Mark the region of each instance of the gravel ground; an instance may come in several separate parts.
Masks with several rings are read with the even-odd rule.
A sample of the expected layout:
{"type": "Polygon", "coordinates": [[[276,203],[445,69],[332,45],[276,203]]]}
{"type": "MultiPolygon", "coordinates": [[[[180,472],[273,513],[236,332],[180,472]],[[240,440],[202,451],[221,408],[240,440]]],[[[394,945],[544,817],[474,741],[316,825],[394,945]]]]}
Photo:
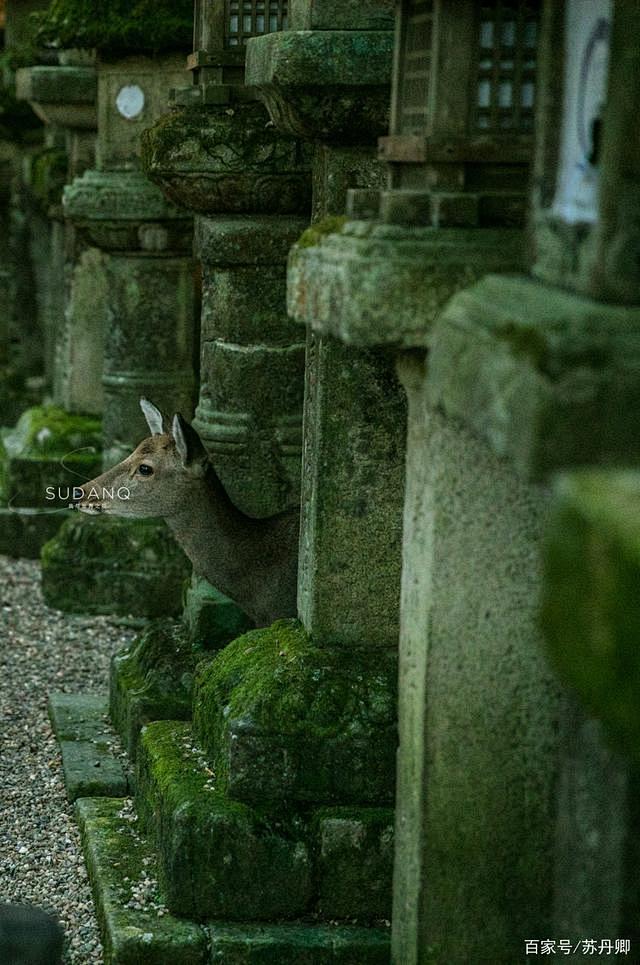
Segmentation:
{"type": "Polygon", "coordinates": [[[33,904],[53,913],[64,927],[66,937],[65,962],[69,965],[89,965],[104,962],[77,828],[64,791],[60,759],[45,709],[49,691],[100,693],[107,689],[109,655],[129,641],[133,631],[106,617],[84,618],[72,617],[46,607],[41,596],[38,562],[10,559],[0,556],[0,901],[33,904]]]}

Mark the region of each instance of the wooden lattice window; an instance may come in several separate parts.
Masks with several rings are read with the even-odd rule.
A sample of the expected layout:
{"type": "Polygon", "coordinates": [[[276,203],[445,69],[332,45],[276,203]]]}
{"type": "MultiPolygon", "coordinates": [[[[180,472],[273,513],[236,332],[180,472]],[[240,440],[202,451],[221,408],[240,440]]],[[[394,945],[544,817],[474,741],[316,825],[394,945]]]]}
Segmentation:
{"type": "Polygon", "coordinates": [[[226,0],[225,34],[227,47],[244,46],[250,38],[287,29],[287,0],[226,0]]]}
{"type": "Polygon", "coordinates": [[[520,0],[498,0],[492,3],[483,3],[480,8],[478,24],[476,80],[474,106],[470,119],[471,132],[495,135],[514,135],[531,131],[533,127],[535,92],[536,54],[539,13],[539,4],[520,0]]]}
{"type": "Polygon", "coordinates": [[[425,133],[427,125],[428,96],[432,54],[433,20],[433,0],[409,0],[402,27],[403,33],[400,52],[401,72],[399,87],[399,102],[396,117],[395,133],[408,135],[425,133]]]}

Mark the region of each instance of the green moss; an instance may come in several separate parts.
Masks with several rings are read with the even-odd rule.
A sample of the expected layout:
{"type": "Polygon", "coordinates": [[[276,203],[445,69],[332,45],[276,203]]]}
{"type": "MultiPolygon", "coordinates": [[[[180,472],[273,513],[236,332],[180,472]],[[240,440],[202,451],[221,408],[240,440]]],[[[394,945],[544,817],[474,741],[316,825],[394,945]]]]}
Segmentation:
{"type": "Polygon", "coordinates": [[[126,0],[53,0],[45,12],[35,16],[37,27],[36,39],[39,43],[59,47],[95,48],[117,52],[136,51],[154,51],[191,48],[193,27],[193,0],[135,0],[131,3],[126,0]]]}
{"type": "Polygon", "coordinates": [[[330,234],[341,232],[347,221],[346,216],[330,216],[307,228],[298,241],[297,246],[301,248],[307,248],[319,244],[323,237],[330,234]]]}
{"type": "Polygon", "coordinates": [[[18,448],[23,458],[36,458],[61,455],[70,462],[82,457],[82,453],[73,452],[74,449],[83,448],[92,447],[98,452],[102,447],[101,421],[93,417],[71,414],[60,408],[53,406],[43,406],[29,409],[21,416],[11,437],[10,448],[18,448]]]}
{"type": "Polygon", "coordinates": [[[36,155],[32,163],[31,172],[31,185],[34,196],[46,207],[60,203],[63,189],[67,179],[68,159],[64,151],[54,148],[48,148],[36,155]]]}

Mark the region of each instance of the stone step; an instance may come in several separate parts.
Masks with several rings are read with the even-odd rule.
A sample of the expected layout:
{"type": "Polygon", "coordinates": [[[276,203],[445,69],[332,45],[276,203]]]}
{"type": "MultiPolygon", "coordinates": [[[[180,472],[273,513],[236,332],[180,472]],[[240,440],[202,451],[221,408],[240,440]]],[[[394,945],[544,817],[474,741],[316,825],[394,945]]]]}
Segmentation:
{"type": "Polygon", "coordinates": [[[60,747],[65,784],[69,800],[73,801],[80,797],[122,797],[128,792],[128,780],[118,754],[118,740],[109,722],[107,697],[103,695],[73,695],[54,693],[49,696],[48,705],[50,719],[60,747]]]}
{"type": "Polygon", "coordinates": [[[76,809],[105,951],[105,965],[268,965],[389,965],[389,930],[302,922],[271,924],[209,922],[203,925],[171,915],[167,910],[158,887],[158,870],[154,853],[137,829],[136,815],[129,799],[79,799],[76,809]]]}
{"type": "Polygon", "coordinates": [[[194,743],[190,725],[178,722],[155,722],[142,731],[137,770],[137,799],[143,827],[155,842],[159,856],[160,872],[170,911],[202,920],[212,917],[234,920],[290,919],[310,913],[325,919],[371,924],[390,919],[393,854],[393,810],[386,808],[335,807],[294,811],[278,806],[253,810],[218,790],[215,775],[194,743]]]}
{"type": "Polygon", "coordinates": [[[104,947],[105,965],[206,965],[210,960],[205,929],[193,922],[180,920],[167,913],[157,890],[157,873],[153,852],[137,832],[134,812],[129,799],[85,798],[76,802],[76,813],[81,829],[84,853],[93,892],[104,947]]]}
{"type": "Polygon", "coordinates": [[[193,744],[191,729],[187,723],[160,721],[148,725],[142,732],[138,751],[137,782],[137,802],[143,828],[152,838],[159,860],[159,878],[168,906],[172,913],[202,921],[213,918],[228,920],[262,920],[295,918],[306,913],[311,905],[311,861],[303,830],[295,815],[270,819],[241,803],[231,800],[217,788],[214,774],[193,744]]]}
{"type": "Polygon", "coordinates": [[[386,806],[393,804],[397,740],[396,723],[396,691],[397,667],[394,654],[365,654],[313,646],[299,621],[282,619],[270,627],[250,632],[235,640],[198,672],[194,693],[194,734],[215,767],[220,785],[231,797],[251,805],[279,802],[283,804],[344,804],[386,806]]]}

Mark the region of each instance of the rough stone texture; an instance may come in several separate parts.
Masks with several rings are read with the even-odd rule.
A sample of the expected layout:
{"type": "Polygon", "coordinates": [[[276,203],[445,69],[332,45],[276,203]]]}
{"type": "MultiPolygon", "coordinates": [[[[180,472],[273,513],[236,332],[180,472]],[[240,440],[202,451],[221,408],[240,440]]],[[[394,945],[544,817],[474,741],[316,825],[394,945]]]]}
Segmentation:
{"type": "Polygon", "coordinates": [[[338,30],[342,29],[365,30],[393,29],[394,0],[344,0],[290,0],[289,30],[338,30]]]}
{"type": "Polygon", "coordinates": [[[100,170],[135,168],[139,163],[142,132],[166,111],[169,90],[184,83],[184,53],[164,56],[149,57],[133,56],[111,61],[103,59],[98,66],[98,138],[97,165],[100,170]],[[123,116],[115,105],[118,95],[124,85],[140,87],[144,100],[141,111],[133,117],[123,116]]]}
{"type": "Polygon", "coordinates": [[[168,620],[155,621],[140,634],[129,647],[115,654],[111,664],[110,699],[111,718],[132,761],[136,758],[139,733],[143,726],[154,720],[190,720],[194,673],[196,668],[196,656],[181,625],[168,620]]]}
{"type": "Polygon", "coordinates": [[[100,466],[101,429],[99,420],[89,417],[72,415],[55,406],[41,406],[30,409],[23,413],[14,429],[1,432],[0,453],[0,500],[11,507],[30,507],[45,510],[66,508],[71,500],[71,491],[77,483],[92,475],[100,466]]]}
{"type": "Polygon", "coordinates": [[[587,471],[563,477],[557,488],[545,539],[544,560],[545,579],[542,615],[547,645],[551,658],[563,681],[578,694],[585,707],[602,721],[619,746],[634,759],[639,759],[640,717],[637,698],[640,676],[637,641],[640,630],[640,475],[633,471],[587,471]]]}
{"type": "Polygon", "coordinates": [[[314,815],[319,842],[318,877],[319,911],[324,919],[356,919],[362,921],[391,920],[394,813],[392,809],[341,808],[323,809],[314,815]]]}
{"type": "Polygon", "coordinates": [[[185,258],[154,258],[124,255],[110,255],[106,264],[106,274],[109,291],[109,307],[110,323],[106,337],[103,381],[104,393],[104,463],[107,468],[125,458],[149,432],[139,405],[140,396],[149,397],[161,410],[171,414],[181,412],[188,420],[193,410],[194,378],[194,328],[195,294],[192,262],[185,258]]]}
{"type": "Polygon", "coordinates": [[[30,101],[37,115],[45,122],[80,128],[95,128],[97,122],[95,105],[97,93],[97,82],[95,66],[50,66],[38,65],[19,69],[16,73],[16,95],[18,99],[30,101]]]}
{"type": "Polygon", "coordinates": [[[432,337],[429,364],[430,402],[453,419],[462,420],[500,456],[509,458],[523,477],[537,479],[554,470],[588,464],[625,463],[640,450],[640,430],[634,415],[640,405],[640,310],[606,305],[546,287],[525,278],[502,279],[490,275],[471,288],[454,296],[439,318],[432,337]]]}
{"type": "Polygon", "coordinates": [[[234,103],[215,107],[180,109],[169,112],[144,133],[142,141],[142,164],[145,172],[175,204],[182,205],[201,214],[304,214],[310,207],[310,160],[308,147],[276,130],[269,122],[264,106],[256,102],[234,103]]]}
{"type": "Polygon", "coordinates": [[[247,616],[227,597],[202,578],[193,574],[185,595],[182,619],[188,639],[194,648],[213,653],[217,651],[250,629],[250,622],[247,616]]]}
{"type": "Polygon", "coordinates": [[[451,296],[491,271],[515,271],[524,267],[524,237],[521,231],[513,229],[453,229],[411,228],[360,221],[342,223],[331,220],[313,225],[290,253],[288,271],[288,308],[290,315],[319,333],[332,335],[349,344],[361,347],[384,345],[404,348],[428,345],[434,321],[451,296]]]}
{"type": "Polygon", "coordinates": [[[549,881],[553,874],[556,803],[558,723],[561,712],[560,689],[544,659],[537,622],[538,556],[547,493],[527,484],[459,424],[427,408],[429,371],[409,359],[401,368],[410,399],[400,653],[400,740],[394,896],[394,960],[409,965],[423,961],[429,947],[435,960],[457,965],[486,960],[510,965],[522,957],[524,936],[554,934],[549,881]]]}
{"type": "Polygon", "coordinates": [[[68,799],[74,801],[83,797],[117,797],[127,794],[127,780],[121,764],[115,755],[109,743],[94,739],[89,741],[77,740],[59,742],[64,778],[68,799]]]}
{"type": "Polygon", "coordinates": [[[307,345],[304,456],[301,505],[302,509],[298,592],[299,616],[317,644],[370,648],[393,647],[397,645],[406,412],[405,396],[395,377],[391,360],[380,352],[355,352],[332,338],[309,336],[307,345]]]}
{"type": "Polygon", "coordinates": [[[180,611],[183,584],[190,574],[190,564],[162,521],[150,520],[133,521],[114,517],[91,519],[75,515],[64,524],[55,538],[45,545],[42,551],[42,587],[47,605],[72,613],[100,614],[105,613],[153,617],[176,614],[180,611]]]}
{"type": "Polygon", "coordinates": [[[85,857],[93,890],[105,951],[105,965],[208,965],[206,932],[193,922],[179,920],[168,914],[157,891],[155,855],[135,830],[135,816],[123,799],[85,799],[77,801],[76,810],[82,833],[85,857]]]}
{"type": "Polygon", "coordinates": [[[216,775],[194,747],[189,725],[173,722],[156,722],[143,729],[139,750],[137,774],[138,802],[144,829],[153,835],[159,857],[161,886],[169,908],[173,913],[203,921],[209,918],[239,920],[294,918],[306,911],[311,899],[310,857],[297,820],[279,816],[266,819],[244,805],[229,799],[216,786],[216,775]]]}
{"type": "Polygon", "coordinates": [[[314,647],[297,621],[277,621],[271,628],[253,631],[234,641],[198,674],[194,699],[194,734],[214,763],[218,785],[234,798],[258,805],[268,802],[358,803],[389,804],[393,797],[396,742],[395,723],[395,686],[396,666],[393,654],[377,653],[365,659],[362,653],[314,647]]]}
{"type": "Polygon", "coordinates": [[[37,908],[24,905],[10,905],[3,902],[0,906],[0,960],[10,965],[59,965],[62,961],[64,934],[58,922],[51,916],[37,908]]]}
{"type": "Polygon", "coordinates": [[[394,32],[385,30],[312,30],[308,31],[285,31],[251,39],[247,44],[246,83],[256,88],[259,97],[264,101],[278,130],[309,140],[330,141],[336,140],[342,143],[370,143],[388,130],[389,97],[394,32]]]}
{"type": "Polygon", "coordinates": [[[64,329],[57,341],[57,356],[54,371],[57,377],[54,386],[55,402],[70,412],[81,412],[99,415],[103,409],[102,373],[105,335],[109,321],[108,302],[108,285],[103,254],[94,248],[89,248],[81,253],[71,270],[70,290],[65,312],[65,322],[64,329]]]}
{"type": "Polygon", "coordinates": [[[211,946],[211,965],[389,965],[389,936],[384,930],[318,925],[222,925],[214,924],[208,930],[211,946]]]}
{"type": "Polygon", "coordinates": [[[266,517],[299,504],[304,348],[300,331],[286,316],[284,301],[286,255],[298,229],[305,226],[304,220],[271,216],[197,219],[196,249],[203,262],[203,300],[201,324],[201,375],[200,397],[194,422],[231,500],[251,517],[266,517]]]}

